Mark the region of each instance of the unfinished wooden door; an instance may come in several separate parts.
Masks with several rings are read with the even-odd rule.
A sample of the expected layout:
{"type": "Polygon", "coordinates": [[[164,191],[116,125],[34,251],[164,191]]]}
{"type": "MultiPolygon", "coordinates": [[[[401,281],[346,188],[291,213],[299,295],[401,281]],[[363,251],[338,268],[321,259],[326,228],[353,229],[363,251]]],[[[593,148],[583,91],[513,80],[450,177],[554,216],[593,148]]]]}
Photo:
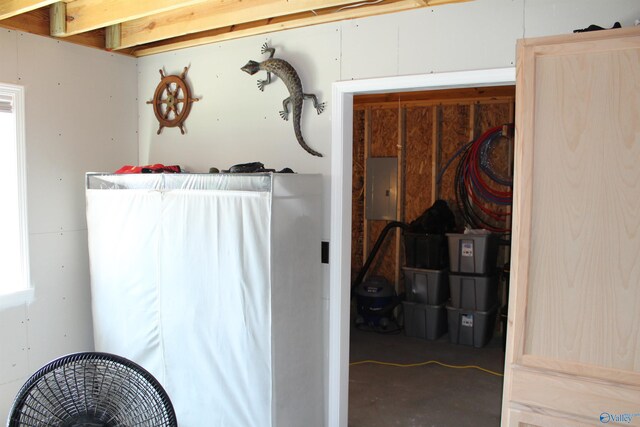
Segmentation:
{"type": "Polygon", "coordinates": [[[531,426],[640,425],[640,27],[520,41],[518,47],[516,98],[516,144],[511,287],[502,426],[531,426]]]}

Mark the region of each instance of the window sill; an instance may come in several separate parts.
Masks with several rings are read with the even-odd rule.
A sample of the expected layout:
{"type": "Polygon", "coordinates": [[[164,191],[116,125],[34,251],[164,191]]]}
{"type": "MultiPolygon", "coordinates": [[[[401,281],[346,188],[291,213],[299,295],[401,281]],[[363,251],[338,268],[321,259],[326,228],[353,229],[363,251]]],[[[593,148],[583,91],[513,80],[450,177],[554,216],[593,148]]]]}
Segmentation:
{"type": "Polygon", "coordinates": [[[0,294],[0,311],[25,304],[27,304],[33,301],[34,292],[33,288],[27,289],[0,294]]]}

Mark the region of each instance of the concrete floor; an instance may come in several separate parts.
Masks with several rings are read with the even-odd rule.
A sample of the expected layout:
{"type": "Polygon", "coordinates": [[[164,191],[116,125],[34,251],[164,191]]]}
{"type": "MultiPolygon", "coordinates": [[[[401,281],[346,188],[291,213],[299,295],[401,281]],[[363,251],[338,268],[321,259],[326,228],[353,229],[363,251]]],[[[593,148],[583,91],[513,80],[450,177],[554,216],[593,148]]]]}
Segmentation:
{"type": "MultiPolygon", "coordinates": [[[[412,427],[416,426],[495,427],[500,425],[502,378],[474,369],[453,369],[432,364],[424,366],[403,368],[373,364],[350,365],[349,392],[349,427],[389,427],[393,426],[412,427]]],[[[435,360],[452,365],[477,365],[502,374],[504,365],[504,355],[501,338],[498,333],[486,347],[480,349],[450,343],[448,334],[434,341],[404,336],[403,332],[395,334],[384,334],[360,330],[354,327],[351,331],[350,350],[350,363],[369,359],[404,364],[435,360]]]]}

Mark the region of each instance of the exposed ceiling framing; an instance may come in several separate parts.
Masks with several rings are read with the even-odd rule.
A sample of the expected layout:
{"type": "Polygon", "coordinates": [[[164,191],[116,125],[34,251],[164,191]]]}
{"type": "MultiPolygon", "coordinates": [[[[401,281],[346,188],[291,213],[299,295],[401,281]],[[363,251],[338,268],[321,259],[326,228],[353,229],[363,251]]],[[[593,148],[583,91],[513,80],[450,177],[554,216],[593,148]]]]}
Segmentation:
{"type": "Polygon", "coordinates": [[[70,42],[135,56],[144,56],[208,43],[324,23],[363,17],[470,0],[193,0],[1,0],[0,5],[0,27],[56,38],[70,42]]]}

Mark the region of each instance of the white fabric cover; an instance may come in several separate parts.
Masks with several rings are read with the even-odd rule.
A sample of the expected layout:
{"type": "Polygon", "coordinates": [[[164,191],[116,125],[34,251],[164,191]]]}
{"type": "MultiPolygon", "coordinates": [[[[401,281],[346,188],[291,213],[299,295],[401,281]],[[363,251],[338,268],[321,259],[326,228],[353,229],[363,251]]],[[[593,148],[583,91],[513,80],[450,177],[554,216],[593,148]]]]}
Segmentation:
{"type": "Polygon", "coordinates": [[[0,113],[7,112],[7,113],[11,113],[13,108],[12,109],[13,103],[13,97],[5,95],[0,94],[0,113]]]}
{"type": "MultiPolygon", "coordinates": [[[[144,175],[88,177],[87,202],[93,314],[96,350],[118,354],[140,363],[162,383],[173,402],[180,427],[210,426],[231,427],[317,425],[323,424],[321,301],[319,273],[320,255],[318,207],[308,196],[293,194],[306,191],[307,185],[283,185],[282,197],[274,196],[272,174],[239,177],[222,176],[183,174],[172,176],[164,175],[144,175]],[[316,233],[315,250],[309,250],[308,232],[316,233]],[[281,211],[282,222],[274,220],[272,213],[281,211]],[[201,188],[248,188],[244,191],[201,188]]],[[[283,178],[284,182],[306,181],[292,176],[283,178]]]]}

